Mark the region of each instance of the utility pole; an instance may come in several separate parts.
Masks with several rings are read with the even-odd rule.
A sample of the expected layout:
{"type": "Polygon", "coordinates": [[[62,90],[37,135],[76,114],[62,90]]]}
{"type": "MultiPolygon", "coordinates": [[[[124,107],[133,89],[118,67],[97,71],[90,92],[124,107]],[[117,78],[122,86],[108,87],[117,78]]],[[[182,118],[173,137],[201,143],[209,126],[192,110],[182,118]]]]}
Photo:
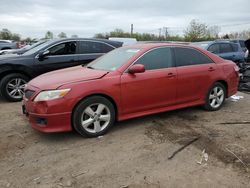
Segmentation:
{"type": "Polygon", "coordinates": [[[133,24],[131,24],[131,37],[133,34],[133,24]]]}
{"type": "Polygon", "coordinates": [[[161,36],[162,28],[159,28],[159,39],[161,36]]]}
{"type": "Polygon", "coordinates": [[[164,27],[165,33],[165,38],[169,37],[168,36],[168,27],[164,27]]]}

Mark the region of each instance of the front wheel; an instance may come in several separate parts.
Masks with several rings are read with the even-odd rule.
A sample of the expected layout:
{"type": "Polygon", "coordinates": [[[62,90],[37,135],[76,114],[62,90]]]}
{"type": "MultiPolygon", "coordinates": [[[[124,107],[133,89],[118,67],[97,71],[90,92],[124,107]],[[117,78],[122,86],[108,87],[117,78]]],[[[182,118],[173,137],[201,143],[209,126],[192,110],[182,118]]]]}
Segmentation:
{"type": "Polygon", "coordinates": [[[212,86],[208,92],[207,96],[206,97],[206,101],[205,106],[204,106],[206,110],[213,111],[219,110],[222,106],[225,100],[226,94],[226,90],[224,85],[218,82],[212,86]]]}
{"type": "Polygon", "coordinates": [[[0,83],[0,90],[3,97],[7,100],[13,102],[21,101],[23,97],[24,93],[25,84],[27,83],[29,79],[24,75],[17,73],[12,73],[2,78],[1,82],[0,83]]]}
{"type": "Polygon", "coordinates": [[[115,119],[115,110],[113,104],[107,99],[103,97],[99,96],[94,96],[86,99],[81,102],[76,108],[73,114],[72,119],[73,126],[78,133],[84,136],[91,137],[96,137],[104,134],[113,126],[115,119]]]}

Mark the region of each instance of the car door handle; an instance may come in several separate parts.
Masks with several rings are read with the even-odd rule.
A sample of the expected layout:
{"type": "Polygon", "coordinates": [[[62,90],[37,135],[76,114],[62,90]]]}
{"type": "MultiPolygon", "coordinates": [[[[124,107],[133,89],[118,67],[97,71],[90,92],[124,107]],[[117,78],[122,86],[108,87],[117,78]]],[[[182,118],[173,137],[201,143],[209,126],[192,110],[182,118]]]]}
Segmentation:
{"type": "Polygon", "coordinates": [[[211,67],[209,67],[208,71],[213,72],[211,71],[215,71],[215,68],[211,67]]]}
{"type": "Polygon", "coordinates": [[[168,73],[167,76],[169,78],[175,77],[175,74],[173,73],[168,73]]]}

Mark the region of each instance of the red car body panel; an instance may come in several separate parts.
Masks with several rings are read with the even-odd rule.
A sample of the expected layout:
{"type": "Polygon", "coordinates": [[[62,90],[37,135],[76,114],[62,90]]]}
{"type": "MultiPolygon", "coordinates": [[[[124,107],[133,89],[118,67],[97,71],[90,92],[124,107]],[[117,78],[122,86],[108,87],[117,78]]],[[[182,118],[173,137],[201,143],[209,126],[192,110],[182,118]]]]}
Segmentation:
{"type": "Polygon", "coordinates": [[[36,91],[29,100],[24,97],[23,101],[26,109],[29,115],[29,120],[33,128],[43,132],[62,132],[72,130],[71,122],[72,114],[78,103],[87,97],[94,95],[101,95],[106,97],[112,101],[116,107],[118,121],[151,114],[182,108],[191,106],[202,105],[205,103],[205,98],[209,89],[215,82],[220,81],[227,85],[227,97],[236,94],[239,80],[238,73],[234,70],[235,64],[229,61],[224,60],[214,54],[198,48],[183,45],[167,44],[145,44],[126,47],[124,48],[141,48],[141,51],[128,62],[115,71],[111,72],[89,69],[79,66],[52,72],[39,76],[28,83],[26,90],[36,91]],[[156,70],[145,71],[144,73],[130,74],[126,72],[129,66],[139,57],[151,49],[164,46],[192,48],[198,50],[206,55],[214,61],[214,64],[209,64],[168,68],[156,70]],[[63,89],[71,88],[69,93],[63,98],[42,102],[33,102],[38,93],[44,90],[63,89]],[[38,123],[38,119],[46,119],[48,125],[44,126],[38,123]]]}

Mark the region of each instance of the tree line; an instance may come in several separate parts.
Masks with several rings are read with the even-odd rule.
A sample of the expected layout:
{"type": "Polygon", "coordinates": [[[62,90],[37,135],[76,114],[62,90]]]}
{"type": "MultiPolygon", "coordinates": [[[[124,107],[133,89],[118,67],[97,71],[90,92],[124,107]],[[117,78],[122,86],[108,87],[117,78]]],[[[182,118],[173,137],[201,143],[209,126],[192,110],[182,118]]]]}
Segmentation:
{"type": "MultiPolygon", "coordinates": [[[[192,20],[184,31],[184,35],[180,36],[181,35],[171,35],[166,32],[164,35],[159,34],[159,35],[147,33],[135,33],[125,32],[121,29],[116,29],[113,31],[105,33],[98,33],[94,35],[94,38],[98,38],[107,39],[110,37],[116,37],[135,38],[139,41],[174,41],[193,42],[213,40],[222,38],[227,39],[234,39],[238,38],[249,39],[250,37],[250,29],[238,32],[229,33],[223,36],[219,36],[221,28],[218,26],[209,26],[196,20],[192,20]]],[[[37,41],[37,39],[33,39],[29,37],[22,39],[21,38],[20,34],[13,33],[7,29],[3,29],[0,32],[0,39],[30,42],[37,41]]],[[[43,39],[54,39],[54,33],[50,31],[47,31],[43,39]]],[[[67,38],[67,34],[65,32],[61,32],[56,36],[59,38],[67,38]]],[[[79,37],[76,35],[71,35],[71,37],[75,38],[79,37]]]]}

